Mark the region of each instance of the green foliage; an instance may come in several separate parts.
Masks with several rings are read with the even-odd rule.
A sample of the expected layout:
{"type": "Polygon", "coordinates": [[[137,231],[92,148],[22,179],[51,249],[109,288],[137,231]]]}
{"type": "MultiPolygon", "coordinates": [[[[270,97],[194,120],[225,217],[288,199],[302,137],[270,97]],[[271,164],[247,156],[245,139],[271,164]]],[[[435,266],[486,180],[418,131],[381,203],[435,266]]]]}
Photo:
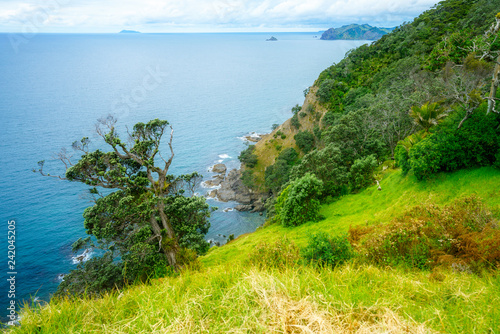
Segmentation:
{"type": "Polygon", "coordinates": [[[296,162],[298,158],[298,153],[292,148],[287,148],[281,152],[276,161],[273,165],[267,167],[265,171],[265,184],[267,188],[273,192],[273,194],[278,194],[281,190],[282,186],[289,181],[290,177],[290,172],[292,167],[296,162]]]}
{"type": "Polygon", "coordinates": [[[316,125],[313,129],[314,136],[316,137],[316,140],[320,141],[321,139],[322,132],[319,126],[320,125],[316,125]]]}
{"type": "Polygon", "coordinates": [[[353,251],[346,235],[329,236],[327,233],[318,233],[309,236],[309,241],[307,246],[301,250],[301,256],[308,262],[315,263],[323,267],[328,266],[334,267],[343,264],[354,256],[353,251]]]}
{"type": "Polygon", "coordinates": [[[346,165],[340,149],[336,144],[330,144],[321,150],[315,150],[304,156],[301,162],[293,168],[291,174],[292,178],[299,178],[304,176],[308,173],[312,173],[317,176],[323,183],[323,191],[324,195],[328,195],[337,196],[341,194],[342,188],[347,186],[348,182],[348,177],[349,167],[346,165]]]}
{"type": "MultiPolygon", "coordinates": [[[[111,148],[110,153],[99,150],[90,151],[88,137],[73,143],[73,150],[80,151],[81,159],[73,165],[64,153],[59,156],[68,167],[65,176],[67,180],[80,182],[91,186],[90,193],[93,197],[94,205],[85,209],[83,214],[85,231],[92,237],[78,240],[73,246],[75,250],[83,248],[98,249],[101,256],[78,266],[60,286],[58,293],[80,295],[84,292],[90,295],[96,295],[106,290],[139,280],[143,281],[158,272],[159,268],[170,266],[173,270],[177,270],[176,255],[181,249],[190,249],[196,254],[206,254],[209,244],[203,239],[209,228],[208,219],[210,212],[204,198],[194,196],[194,190],[201,177],[198,173],[176,176],[167,173],[173,158],[173,152],[162,168],[155,166],[162,137],[170,124],[165,120],[154,119],[148,122],[135,124],[130,135],[131,141],[127,144],[121,140],[114,126],[117,120],[110,116],[99,120],[97,127],[98,133],[111,148]],[[106,195],[99,193],[97,187],[114,190],[106,195]],[[193,196],[185,197],[189,193],[193,196]]],[[[43,161],[38,171],[44,176],[43,161]]]]}
{"type": "Polygon", "coordinates": [[[428,63],[429,63],[428,68],[431,70],[440,70],[447,62],[460,63],[468,56],[468,50],[472,45],[471,31],[457,31],[443,38],[433,49],[429,56],[428,63]]]}
{"type": "Polygon", "coordinates": [[[272,129],[273,131],[278,128],[280,124],[274,123],[276,124],[272,124],[272,129]]]}
{"type": "Polygon", "coordinates": [[[348,175],[349,181],[350,186],[352,190],[359,190],[369,185],[373,182],[373,173],[375,169],[378,165],[377,161],[374,155],[371,155],[360,159],[357,159],[351,167],[348,175]]]}
{"type": "Polygon", "coordinates": [[[446,108],[440,107],[438,103],[430,103],[428,102],[420,107],[414,106],[411,108],[410,115],[414,120],[417,125],[422,128],[427,132],[428,132],[431,127],[437,125],[443,118],[447,116],[445,109],[446,108]]]}
{"type": "Polygon", "coordinates": [[[238,157],[239,161],[247,166],[247,167],[252,168],[257,164],[258,160],[257,156],[254,154],[255,146],[256,145],[249,145],[246,149],[242,151],[238,157]]]}
{"type": "Polygon", "coordinates": [[[308,115],[304,112],[300,112],[299,114],[301,118],[302,117],[303,118],[307,116],[308,115]]]}
{"type": "Polygon", "coordinates": [[[396,164],[396,166],[401,168],[404,176],[407,174],[411,168],[411,166],[408,151],[403,145],[397,145],[395,149],[394,157],[396,164]]]}
{"type": "Polygon", "coordinates": [[[300,258],[299,249],[294,242],[285,237],[273,243],[259,243],[250,254],[247,261],[250,265],[255,266],[261,269],[272,268],[276,268],[282,270],[300,265],[300,258]]]}
{"type": "Polygon", "coordinates": [[[319,87],[318,91],[316,92],[316,96],[317,96],[320,103],[325,103],[329,102],[333,95],[333,91],[334,89],[337,85],[336,81],[331,79],[326,79],[328,80],[323,81],[319,87]]]}
{"type": "Polygon", "coordinates": [[[302,110],[302,106],[301,106],[297,104],[291,109],[291,110],[294,115],[296,115],[302,110]]]}
{"type": "Polygon", "coordinates": [[[323,141],[327,144],[331,143],[337,145],[341,151],[345,165],[349,166],[353,164],[355,160],[366,156],[374,154],[376,158],[381,160],[387,153],[384,143],[380,140],[381,134],[377,128],[372,127],[371,120],[367,115],[360,111],[354,111],[342,116],[335,125],[322,132],[323,141]]]}
{"type": "Polygon", "coordinates": [[[249,188],[251,188],[255,186],[255,178],[252,170],[248,170],[248,169],[242,172],[241,178],[240,178],[243,183],[243,184],[249,188]]]}
{"type": "Polygon", "coordinates": [[[313,134],[307,131],[302,131],[297,133],[294,137],[296,144],[303,152],[307,154],[309,152],[314,148],[315,143],[315,139],[313,134]]]}
{"type": "Polygon", "coordinates": [[[300,122],[297,114],[294,114],[291,119],[291,125],[297,129],[301,128],[300,127],[300,122]]]}
{"type": "Polygon", "coordinates": [[[92,258],[85,262],[79,264],[77,269],[73,270],[68,274],[64,276],[64,279],[59,286],[56,295],[61,296],[69,295],[72,296],[99,296],[103,293],[109,291],[122,288],[124,284],[124,281],[122,273],[123,269],[123,263],[114,263],[112,255],[108,253],[103,256],[92,258]]]}
{"type": "Polygon", "coordinates": [[[319,216],[320,203],[318,199],[322,192],[323,184],[317,177],[312,174],[306,174],[306,175],[291,182],[280,194],[277,199],[275,207],[276,214],[276,218],[282,225],[287,227],[300,225],[308,221],[314,221],[318,220],[319,216]]]}
{"type": "Polygon", "coordinates": [[[326,112],[322,119],[322,124],[324,128],[327,128],[335,124],[338,119],[340,118],[341,114],[336,113],[333,111],[330,111],[326,112]]]}
{"type": "Polygon", "coordinates": [[[416,177],[421,180],[430,176],[440,171],[453,171],[458,169],[489,165],[493,164],[496,160],[495,156],[499,149],[499,143],[500,131],[498,127],[500,123],[500,117],[495,114],[486,115],[482,107],[482,111],[474,112],[459,130],[456,127],[456,121],[452,122],[447,126],[443,126],[437,131],[416,144],[409,151],[410,164],[416,177]]]}

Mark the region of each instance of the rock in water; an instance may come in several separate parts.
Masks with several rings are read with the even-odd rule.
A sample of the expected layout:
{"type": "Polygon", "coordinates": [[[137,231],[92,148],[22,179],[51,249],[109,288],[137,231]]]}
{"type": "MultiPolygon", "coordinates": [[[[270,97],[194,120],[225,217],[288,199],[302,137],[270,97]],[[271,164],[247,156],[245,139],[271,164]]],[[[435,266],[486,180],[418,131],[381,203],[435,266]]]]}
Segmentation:
{"type": "Polygon", "coordinates": [[[226,165],[222,164],[217,164],[212,167],[212,172],[220,174],[225,174],[227,169],[226,165]]]}

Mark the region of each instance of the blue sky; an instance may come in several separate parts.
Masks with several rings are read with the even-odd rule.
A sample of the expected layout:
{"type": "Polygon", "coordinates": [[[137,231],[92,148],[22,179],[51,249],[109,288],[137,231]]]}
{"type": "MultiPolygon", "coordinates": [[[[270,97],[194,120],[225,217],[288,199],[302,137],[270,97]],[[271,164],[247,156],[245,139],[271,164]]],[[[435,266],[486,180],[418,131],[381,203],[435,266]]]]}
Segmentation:
{"type": "Polygon", "coordinates": [[[253,0],[111,0],[0,0],[0,32],[21,32],[25,33],[54,32],[82,33],[87,32],[116,32],[126,28],[143,32],[229,32],[252,31],[258,32],[281,31],[317,31],[352,23],[366,23],[382,27],[392,27],[411,20],[438,2],[438,0],[253,0]]]}

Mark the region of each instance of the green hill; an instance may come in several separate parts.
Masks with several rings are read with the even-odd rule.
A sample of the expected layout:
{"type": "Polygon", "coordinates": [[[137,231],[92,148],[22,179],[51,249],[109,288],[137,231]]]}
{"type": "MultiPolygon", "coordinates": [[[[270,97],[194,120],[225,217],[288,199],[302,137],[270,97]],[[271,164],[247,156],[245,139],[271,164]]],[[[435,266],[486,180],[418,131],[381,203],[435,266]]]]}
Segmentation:
{"type": "Polygon", "coordinates": [[[500,328],[500,275],[486,273],[480,276],[451,270],[433,271],[410,270],[405,268],[384,268],[355,261],[334,269],[330,267],[320,269],[306,265],[286,266],[280,267],[248,265],[249,256],[262,244],[274,245],[277,240],[287,240],[301,247],[306,245],[308,235],[320,231],[335,234],[345,233],[351,225],[382,223],[416,205],[427,202],[443,205],[470,194],[481,196],[490,207],[500,209],[500,171],[491,167],[438,175],[427,182],[418,182],[414,176],[402,176],[401,170],[387,170],[381,183],[382,191],[378,191],[376,186],[370,187],[358,194],[346,196],[333,203],[323,206],[321,212],[328,218],[316,223],[308,223],[296,228],[285,228],[279,225],[273,225],[241,237],[220,248],[214,247],[209,254],[199,259],[202,264],[185,271],[179,276],[156,279],[149,284],[140,284],[115,293],[107,294],[101,298],[76,300],[57,299],[39,308],[27,308],[22,315],[22,327],[12,329],[11,333],[213,333],[242,332],[271,333],[342,333],[365,332],[423,333],[442,332],[450,333],[495,332],[500,328]]]}
{"type": "Polygon", "coordinates": [[[47,305],[27,305],[22,314],[22,326],[9,329],[11,333],[400,333],[497,333],[500,329],[500,114],[489,111],[491,79],[500,72],[495,61],[499,54],[498,30],[485,34],[494,22],[500,22],[500,0],[447,0],[371,44],[351,51],[345,59],[322,72],[312,87],[305,91],[305,104],[293,108],[293,116],[244,153],[243,182],[264,194],[272,194],[268,202],[268,222],[254,233],[241,236],[222,247],[214,247],[176,273],[168,267],[149,278],[98,298],[55,298],[47,305]],[[288,227],[282,217],[293,217],[299,226],[288,227]]]}
{"type": "Polygon", "coordinates": [[[373,27],[367,24],[360,25],[356,24],[352,24],[350,25],[346,25],[339,28],[331,28],[324,32],[321,37],[322,40],[375,40],[380,39],[384,35],[392,31],[392,28],[383,28],[373,27]]]}

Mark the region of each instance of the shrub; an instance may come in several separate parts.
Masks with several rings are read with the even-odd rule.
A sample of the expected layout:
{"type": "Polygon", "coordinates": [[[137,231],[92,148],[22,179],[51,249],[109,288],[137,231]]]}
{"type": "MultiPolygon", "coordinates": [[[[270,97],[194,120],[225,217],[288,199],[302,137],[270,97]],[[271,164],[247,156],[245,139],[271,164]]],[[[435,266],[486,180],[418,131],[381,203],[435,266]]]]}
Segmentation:
{"type": "Polygon", "coordinates": [[[350,186],[352,190],[358,190],[367,186],[373,181],[373,172],[378,164],[376,159],[374,155],[369,156],[355,160],[354,164],[351,167],[348,175],[349,181],[350,186]]]}
{"type": "Polygon", "coordinates": [[[300,122],[298,117],[295,113],[291,119],[291,125],[297,129],[301,128],[300,127],[300,122]]]}
{"type": "Polygon", "coordinates": [[[304,112],[300,112],[299,114],[301,118],[302,117],[303,118],[307,116],[308,115],[304,112]]]}
{"type": "Polygon", "coordinates": [[[319,87],[318,91],[316,92],[316,96],[317,96],[320,103],[324,103],[328,102],[331,98],[333,94],[333,91],[336,86],[336,84],[335,80],[331,79],[327,79],[322,82],[319,87]]]}
{"type": "Polygon", "coordinates": [[[308,245],[303,249],[301,251],[301,256],[309,262],[315,263],[321,266],[330,266],[334,267],[338,265],[341,265],[353,257],[352,249],[346,235],[330,236],[324,233],[319,233],[310,236],[308,245]]]}
{"type": "Polygon", "coordinates": [[[241,179],[242,183],[249,188],[253,188],[255,185],[255,181],[254,177],[253,172],[252,170],[245,170],[242,172],[241,179]]]}
{"type": "Polygon", "coordinates": [[[300,105],[296,104],[291,110],[294,115],[298,114],[301,111],[302,107],[300,105]]]}
{"type": "Polygon", "coordinates": [[[323,184],[314,174],[308,174],[291,182],[280,194],[277,198],[275,208],[276,214],[276,218],[283,226],[297,226],[309,221],[314,221],[318,220],[319,216],[320,203],[318,199],[322,192],[323,184]]]}
{"type": "Polygon", "coordinates": [[[238,157],[239,160],[248,167],[251,168],[255,167],[256,163],[257,165],[258,160],[257,156],[253,153],[255,149],[255,145],[249,145],[247,149],[243,150],[238,157]]]}
{"type": "Polygon", "coordinates": [[[394,152],[394,157],[396,164],[396,165],[402,169],[403,175],[407,174],[411,168],[411,166],[408,152],[405,147],[401,145],[397,145],[394,152]]]}
{"type": "Polygon", "coordinates": [[[313,134],[307,131],[301,131],[294,136],[294,139],[297,145],[303,152],[307,154],[309,152],[314,148],[315,141],[314,136],[313,134]]]}
{"type": "Polygon", "coordinates": [[[484,106],[481,111],[475,111],[459,130],[454,123],[428,136],[413,146],[409,151],[410,164],[418,180],[422,180],[440,171],[452,171],[460,169],[493,164],[496,160],[495,156],[499,150],[500,140],[500,131],[498,127],[500,122],[500,117],[496,114],[485,115],[484,106]]]}
{"type": "Polygon", "coordinates": [[[320,180],[323,181],[323,194],[328,195],[337,196],[341,194],[344,187],[347,187],[348,181],[348,175],[349,169],[345,161],[341,151],[336,144],[329,144],[324,149],[313,151],[304,156],[301,162],[293,167],[291,174],[291,179],[301,177],[307,174],[308,172],[317,175],[320,180]]]}
{"type": "Polygon", "coordinates": [[[393,220],[390,224],[373,227],[360,227],[350,228],[349,233],[351,243],[367,256],[369,260],[379,264],[390,265],[400,265],[425,269],[441,265],[447,265],[479,271],[483,268],[494,268],[500,266],[500,232],[498,221],[477,197],[471,196],[456,201],[452,204],[441,208],[432,204],[418,206],[408,211],[400,217],[393,220]]]}
{"type": "Polygon", "coordinates": [[[272,129],[273,131],[279,127],[279,124],[275,124],[277,123],[273,124],[272,125],[272,129]]]}
{"type": "Polygon", "coordinates": [[[291,241],[286,238],[278,240],[274,243],[263,243],[259,244],[254,248],[253,252],[249,254],[248,263],[261,269],[270,268],[284,269],[288,267],[292,267],[297,266],[300,262],[299,248],[291,241]]]}
{"type": "Polygon", "coordinates": [[[265,171],[265,186],[275,194],[279,193],[282,187],[282,185],[289,181],[290,177],[290,172],[291,168],[296,162],[298,157],[298,153],[292,148],[285,148],[279,155],[273,165],[267,167],[265,171]]]}

